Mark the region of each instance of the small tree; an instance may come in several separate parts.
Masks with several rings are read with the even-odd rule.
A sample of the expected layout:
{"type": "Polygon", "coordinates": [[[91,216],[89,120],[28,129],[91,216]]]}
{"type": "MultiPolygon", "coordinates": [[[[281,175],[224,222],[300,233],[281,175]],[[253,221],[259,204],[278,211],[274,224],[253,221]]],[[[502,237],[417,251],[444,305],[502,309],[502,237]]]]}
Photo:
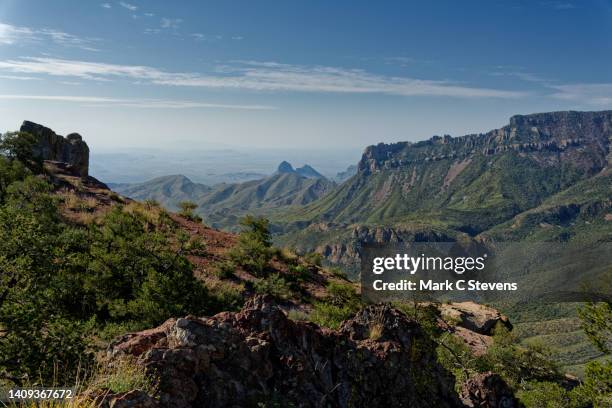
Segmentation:
{"type": "Polygon", "coordinates": [[[259,218],[248,215],[240,221],[243,228],[237,243],[230,253],[230,256],[235,263],[243,267],[257,276],[262,276],[272,257],[271,245],[272,247],[271,236],[269,229],[269,221],[264,218],[259,218]]]}
{"type": "Polygon", "coordinates": [[[34,155],[34,148],[37,142],[35,137],[29,133],[21,132],[8,132],[1,136],[0,137],[0,154],[1,154],[11,159],[15,159],[28,167],[33,172],[38,173],[42,171],[42,159],[34,155]]]}
{"type": "Polygon", "coordinates": [[[181,210],[180,210],[179,214],[184,217],[192,221],[197,222],[202,222],[202,218],[198,215],[194,214],[194,210],[198,208],[198,204],[191,201],[183,201],[178,204],[181,210]]]}

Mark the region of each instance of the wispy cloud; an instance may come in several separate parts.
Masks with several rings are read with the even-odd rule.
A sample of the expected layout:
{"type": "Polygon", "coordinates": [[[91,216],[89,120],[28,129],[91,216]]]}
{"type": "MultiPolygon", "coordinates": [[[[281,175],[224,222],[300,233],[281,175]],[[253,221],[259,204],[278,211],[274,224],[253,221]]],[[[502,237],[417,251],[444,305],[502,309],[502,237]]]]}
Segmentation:
{"type": "Polygon", "coordinates": [[[21,81],[37,80],[41,80],[41,78],[28,76],[5,75],[4,75],[0,75],[0,79],[16,80],[21,81]]]}
{"type": "Polygon", "coordinates": [[[566,1],[562,1],[552,0],[550,1],[544,1],[540,3],[542,6],[551,8],[557,10],[568,10],[576,8],[576,4],[566,1]]]}
{"type": "Polygon", "coordinates": [[[113,7],[112,6],[110,3],[102,3],[100,6],[103,8],[109,9],[113,7]]]}
{"type": "Polygon", "coordinates": [[[93,51],[99,51],[93,46],[98,40],[90,38],[83,38],[54,29],[47,28],[37,29],[26,27],[22,27],[4,23],[0,23],[0,45],[12,45],[21,43],[49,41],[62,46],[67,47],[79,48],[84,50],[93,51]]]}
{"type": "Polygon", "coordinates": [[[550,79],[544,77],[534,73],[521,71],[495,71],[488,74],[492,76],[507,77],[514,77],[519,79],[523,81],[537,83],[547,83],[551,81],[550,79]]]}
{"type": "Polygon", "coordinates": [[[575,84],[559,85],[549,86],[556,91],[552,96],[558,99],[568,101],[591,105],[612,107],[612,83],[579,83],[575,84]]]}
{"type": "Polygon", "coordinates": [[[32,41],[35,37],[35,33],[32,29],[25,27],[21,27],[10,25],[11,24],[0,23],[0,44],[5,45],[11,45],[16,43],[19,41],[32,41]]]}
{"type": "Polygon", "coordinates": [[[162,18],[160,24],[162,28],[170,29],[174,29],[178,28],[183,21],[182,19],[178,18],[164,18],[166,17],[162,18]]]}
{"type": "MultiPolygon", "coordinates": [[[[197,41],[201,41],[214,42],[219,41],[223,39],[223,35],[208,35],[200,33],[193,33],[189,35],[197,41]]],[[[231,38],[234,40],[242,39],[242,37],[238,38],[234,37],[231,38]]]]}
{"type": "Polygon", "coordinates": [[[134,99],[88,96],[58,95],[29,95],[7,94],[0,94],[0,100],[32,100],[45,101],[66,102],[93,105],[97,107],[116,107],[149,108],[178,109],[226,109],[249,110],[270,110],[277,109],[276,107],[267,105],[243,105],[212,103],[205,102],[172,100],[154,99],[134,99]]]}
{"type": "Polygon", "coordinates": [[[127,9],[131,11],[135,11],[139,8],[138,7],[132,4],[125,2],[119,2],[118,4],[122,7],[127,9]]]}
{"type": "Polygon", "coordinates": [[[442,96],[464,98],[515,98],[526,96],[523,92],[467,86],[447,81],[442,81],[377,75],[361,70],[319,66],[303,66],[283,64],[272,62],[243,61],[226,66],[220,66],[216,73],[193,73],[169,72],[146,66],[122,65],[38,57],[25,58],[0,61],[0,70],[13,73],[34,74],[42,74],[65,77],[74,77],[93,80],[110,80],[114,78],[124,78],[164,85],[191,87],[237,89],[260,91],[311,92],[334,93],[381,94],[408,96],[442,96]]]}

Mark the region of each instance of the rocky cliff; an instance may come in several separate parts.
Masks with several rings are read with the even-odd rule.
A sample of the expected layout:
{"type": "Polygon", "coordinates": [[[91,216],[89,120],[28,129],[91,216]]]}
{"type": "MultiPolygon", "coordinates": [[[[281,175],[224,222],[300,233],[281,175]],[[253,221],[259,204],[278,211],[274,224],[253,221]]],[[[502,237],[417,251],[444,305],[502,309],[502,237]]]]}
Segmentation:
{"type": "Polygon", "coordinates": [[[32,135],[36,138],[37,142],[34,148],[34,155],[44,160],[65,163],[71,166],[71,169],[74,174],[83,177],[88,176],[89,164],[89,148],[78,133],[71,133],[65,137],[57,134],[52,130],[46,127],[36,123],[28,121],[24,121],[19,131],[27,133],[32,135]]]}
{"type": "Polygon", "coordinates": [[[612,131],[612,111],[588,112],[566,111],[525,115],[516,115],[511,117],[508,125],[483,134],[473,134],[454,138],[448,135],[442,137],[435,136],[428,140],[416,143],[404,142],[389,144],[380,144],[367,147],[358,166],[359,172],[374,172],[419,163],[449,159],[462,161],[477,154],[490,155],[513,151],[535,158],[540,162],[551,164],[557,162],[570,161],[588,170],[598,171],[606,165],[612,131]]]}

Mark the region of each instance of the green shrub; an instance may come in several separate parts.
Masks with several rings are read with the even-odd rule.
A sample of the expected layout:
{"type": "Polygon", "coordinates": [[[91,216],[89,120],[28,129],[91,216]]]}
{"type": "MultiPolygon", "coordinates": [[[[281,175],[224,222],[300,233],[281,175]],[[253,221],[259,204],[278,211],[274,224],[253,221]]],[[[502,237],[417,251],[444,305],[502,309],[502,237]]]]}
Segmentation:
{"type": "Polygon", "coordinates": [[[215,264],[213,268],[213,274],[221,279],[233,278],[236,266],[232,261],[227,261],[222,261],[215,264]]]}
{"type": "Polygon", "coordinates": [[[243,226],[243,230],[240,235],[237,243],[232,249],[229,254],[232,261],[259,277],[264,276],[273,255],[273,250],[271,246],[271,236],[268,229],[268,220],[261,218],[256,218],[251,216],[247,216],[240,222],[243,226]]]}
{"type": "Polygon", "coordinates": [[[290,297],[292,293],[289,286],[285,280],[278,273],[274,273],[264,278],[257,280],[254,284],[254,288],[257,293],[262,294],[268,294],[280,299],[286,299],[290,297]]]}
{"type": "Polygon", "coordinates": [[[517,396],[526,408],[547,408],[572,407],[570,395],[564,388],[557,384],[552,382],[529,382],[524,387],[525,389],[517,392],[517,396]]]}
{"type": "Polygon", "coordinates": [[[244,287],[241,285],[237,286],[225,281],[220,281],[213,284],[209,285],[210,291],[210,300],[211,304],[210,309],[210,313],[217,313],[223,311],[237,311],[244,305],[244,299],[243,295],[244,287]]]}
{"type": "Polygon", "coordinates": [[[339,267],[333,266],[335,267],[331,267],[327,268],[328,272],[333,276],[340,279],[347,280],[348,280],[346,273],[339,267]]]}
{"type": "Polygon", "coordinates": [[[348,283],[331,282],[331,283],[327,285],[328,296],[325,302],[338,306],[347,306],[354,309],[359,308],[361,304],[360,298],[356,291],[355,287],[352,284],[348,283]]]}
{"type": "Polygon", "coordinates": [[[478,372],[492,371],[501,375],[511,387],[515,387],[527,381],[554,381],[560,377],[558,368],[551,358],[551,352],[541,344],[530,344],[526,345],[518,344],[515,336],[499,323],[495,330],[493,345],[488,348],[486,354],[474,360],[474,365],[478,372]]]}
{"type": "Polygon", "coordinates": [[[355,311],[354,309],[348,306],[339,306],[323,302],[318,302],[314,304],[314,308],[309,317],[310,321],[320,326],[334,329],[338,329],[343,321],[354,315],[355,311]]]}
{"type": "Polygon", "coordinates": [[[585,400],[592,402],[595,408],[602,408],[612,406],[612,360],[609,359],[603,362],[595,361],[590,362],[586,365],[584,381],[582,385],[573,390],[577,394],[585,400]]]}
{"type": "Polygon", "coordinates": [[[306,262],[313,265],[320,266],[322,265],[323,257],[320,253],[312,252],[311,252],[304,255],[303,258],[306,262]]]}
{"type": "Polygon", "coordinates": [[[109,364],[102,364],[98,366],[93,378],[90,382],[87,388],[90,390],[107,391],[114,393],[120,393],[135,390],[141,390],[151,395],[155,395],[157,391],[157,380],[146,372],[145,366],[138,364],[133,358],[126,357],[114,360],[109,364]]]}
{"type": "Polygon", "coordinates": [[[309,268],[304,265],[299,264],[297,265],[289,265],[289,274],[294,281],[299,282],[304,282],[312,279],[313,275],[309,268]]]}
{"type": "Polygon", "coordinates": [[[362,304],[360,299],[353,285],[342,283],[333,282],[327,285],[328,294],[325,301],[315,303],[313,311],[308,317],[311,321],[321,326],[330,328],[337,329],[343,321],[351,317],[361,308],[362,304]]]}
{"type": "Polygon", "coordinates": [[[202,222],[202,218],[198,215],[194,213],[194,210],[198,208],[198,204],[190,201],[183,201],[178,204],[180,210],[178,214],[189,220],[196,222],[202,222]]]}
{"type": "Polygon", "coordinates": [[[600,302],[598,303],[589,303],[578,309],[578,313],[581,320],[583,329],[591,342],[600,350],[605,353],[609,353],[612,348],[612,303],[608,302],[600,302]]]}
{"type": "Polygon", "coordinates": [[[292,309],[288,311],[287,316],[290,319],[294,321],[305,321],[309,320],[309,315],[306,313],[300,310],[296,309],[292,309]]]}

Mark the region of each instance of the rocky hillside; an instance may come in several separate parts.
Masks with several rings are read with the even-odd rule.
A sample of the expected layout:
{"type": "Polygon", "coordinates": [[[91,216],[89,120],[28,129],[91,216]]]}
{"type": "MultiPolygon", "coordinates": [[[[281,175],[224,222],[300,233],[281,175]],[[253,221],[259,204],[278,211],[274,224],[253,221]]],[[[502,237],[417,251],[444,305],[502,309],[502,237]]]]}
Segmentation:
{"type": "Polygon", "coordinates": [[[332,190],[335,184],[322,176],[314,169],[307,165],[295,170],[288,162],[282,162],[274,174],[266,178],[242,183],[222,184],[211,187],[196,183],[183,176],[171,176],[159,178],[141,184],[127,185],[113,185],[114,190],[126,196],[139,200],[153,199],[172,210],[176,210],[181,201],[192,201],[198,204],[197,212],[204,217],[207,223],[218,228],[236,229],[240,218],[248,213],[265,215],[276,209],[307,204],[320,198],[332,190]]]}

